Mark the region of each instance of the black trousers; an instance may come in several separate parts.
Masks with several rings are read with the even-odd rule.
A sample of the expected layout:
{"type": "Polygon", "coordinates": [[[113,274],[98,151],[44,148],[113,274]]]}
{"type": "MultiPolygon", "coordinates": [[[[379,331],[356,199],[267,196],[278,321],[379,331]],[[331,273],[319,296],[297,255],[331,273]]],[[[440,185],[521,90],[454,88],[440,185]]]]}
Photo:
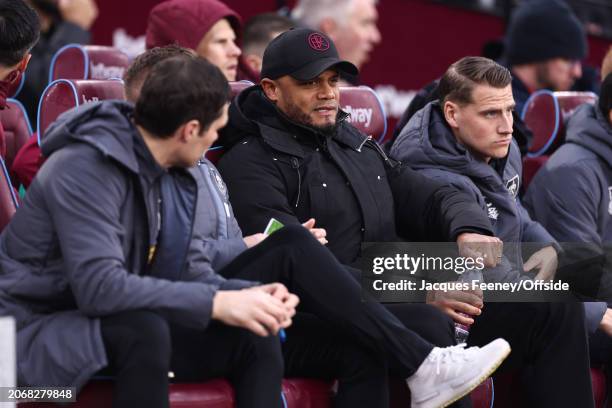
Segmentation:
{"type": "Polygon", "coordinates": [[[258,281],[263,283],[280,282],[286,285],[291,292],[297,294],[301,299],[299,311],[314,315],[332,324],[361,346],[386,355],[393,359],[397,373],[404,378],[411,376],[432,350],[433,345],[414,332],[408,329],[391,313],[382,305],[373,301],[363,301],[361,285],[343,265],[339,263],[330,251],[313,238],[307,230],[300,226],[287,226],[273,234],[260,244],[244,252],[221,270],[220,274],[227,278],[237,278],[258,281]]]}
{"type": "Polygon", "coordinates": [[[169,407],[168,394],[168,372],[173,371],[178,381],[198,381],[222,377],[228,378],[234,385],[237,407],[281,407],[281,382],[283,375],[283,361],[278,336],[260,337],[246,330],[214,323],[204,331],[191,330],[169,325],[165,318],[151,311],[131,311],[101,318],[101,331],[110,366],[103,372],[115,375],[113,399],[113,408],[141,407],[164,408],[169,407]]]}
{"type": "Polygon", "coordinates": [[[468,345],[483,345],[498,337],[502,337],[510,343],[512,351],[497,372],[518,371],[521,376],[521,390],[517,391],[522,397],[521,407],[582,407],[588,408],[594,406],[589,366],[589,355],[583,305],[579,303],[485,303],[482,314],[476,317],[468,339],[468,345]]]}

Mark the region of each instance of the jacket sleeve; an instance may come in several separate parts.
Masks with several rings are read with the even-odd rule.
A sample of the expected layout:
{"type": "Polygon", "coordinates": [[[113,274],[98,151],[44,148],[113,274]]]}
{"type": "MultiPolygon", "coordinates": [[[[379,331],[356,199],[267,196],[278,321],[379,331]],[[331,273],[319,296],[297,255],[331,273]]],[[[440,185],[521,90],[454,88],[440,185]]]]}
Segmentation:
{"type": "Polygon", "coordinates": [[[175,282],[162,279],[139,275],[142,271],[127,271],[122,240],[129,232],[121,220],[121,208],[126,195],[128,177],[116,166],[89,147],[76,148],[61,149],[51,157],[55,170],[52,177],[45,179],[45,202],[56,230],[68,280],[79,309],[85,314],[91,316],[102,316],[135,309],[149,309],[158,311],[177,323],[196,328],[206,328],[211,318],[213,298],[218,288],[218,284],[208,284],[197,282],[175,282]]]}
{"type": "Polygon", "coordinates": [[[535,242],[545,244],[551,244],[556,245],[556,241],[553,237],[539,222],[532,220],[529,214],[520,201],[517,198],[517,207],[520,214],[522,225],[522,242],[535,242]]]}
{"type": "Polygon", "coordinates": [[[591,334],[595,332],[599,327],[599,325],[607,309],[607,306],[605,302],[586,302],[583,303],[585,311],[585,319],[588,331],[591,334]]]}
{"type": "Polygon", "coordinates": [[[491,225],[484,211],[474,198],[467,193],[458,189],[454,186],[418,173],[406,165],[402,165],[396,169],[390,171],[389,180],[395,201],[397,230],[400,236],[421,241],[427,240],[434,241],[455,241],[460,234],[466,232],[472,232],[491,236],[494,235],[491,225]],[[421,213],[423,216],[414,216],[421,213]]]}
{"type": "Polygon", "coordinates": [[[542,168],[542,173],[533,180],[528,189],[524,201],[532,217],[542,225],[560,242],[602,243],[597,230],[597,223],[598,205],[601,201],[600,189],[593,182],[584,169],[573,166],[563,166],[551,171],[542,168]],[[545,178],[545,183],[540,181],[545,178]]]}
{"type": "Polygon", "coordinates": [[[241,229],[245,235],[249,235],[263,232],[271,218],[275,218],[285,225],[296,225],[300,223],[288,200],[288,194],[281,174],[273,162],[272,156],[254,139],[248,139],[236,145],[221,158],[218,167],[228,187],[232,206],[241,229]]]}

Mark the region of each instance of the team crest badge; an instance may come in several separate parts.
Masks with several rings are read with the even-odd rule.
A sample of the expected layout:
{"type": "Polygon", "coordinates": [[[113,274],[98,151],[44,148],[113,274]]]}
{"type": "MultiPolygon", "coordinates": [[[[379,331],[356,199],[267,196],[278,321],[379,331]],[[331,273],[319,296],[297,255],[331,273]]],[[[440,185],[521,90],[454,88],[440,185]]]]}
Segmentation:
{"type": "Polygon", "coordinates": [[[227,190],[226,186],[221,177],[219,173],[213,169],[210,169],[212,178],[213,178],[216,183],[218,188],[222,195],[226,195],[226,190],[227,190]]]}
{"type": "Polygon", "coordinates": [[[519,177],[520,176],[516,175],[506,182],[506,187],[507,189],[513,197],[516,197],[518,193],[519,187],[519,177]]]}

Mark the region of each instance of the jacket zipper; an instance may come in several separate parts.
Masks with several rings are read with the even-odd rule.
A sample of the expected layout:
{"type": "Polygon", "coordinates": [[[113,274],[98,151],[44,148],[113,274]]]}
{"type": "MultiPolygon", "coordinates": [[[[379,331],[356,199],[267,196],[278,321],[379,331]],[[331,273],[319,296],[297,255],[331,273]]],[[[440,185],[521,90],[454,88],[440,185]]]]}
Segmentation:
{"type": "Polygon", "coordinates": [[[298,188],[297,197],[295,205],[295,208],[297,208],[299,204],[300,199],[301,187],[301,176],[299,170],[299,164],[297,158],[293,157],[291,160],[292,167],[296,170],[298,178],[298,188]]]}

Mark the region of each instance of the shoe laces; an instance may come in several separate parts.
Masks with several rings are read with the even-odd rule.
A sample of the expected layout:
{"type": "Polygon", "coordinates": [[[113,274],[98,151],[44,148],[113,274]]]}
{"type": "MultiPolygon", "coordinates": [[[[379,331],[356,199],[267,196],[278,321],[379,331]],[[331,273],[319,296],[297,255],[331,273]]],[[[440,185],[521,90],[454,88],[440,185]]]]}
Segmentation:
{"type": "Polygon", "coordinates": [[[441,365],[446,363],[450,361],[450,362],[454,363],[464,361],[470,361],[471,353],[475,348],[466,348],[466,343],[461,343],[457,345],[441,348],[434,348],[428,357],[429,361],[436,364],[436,375],[440,375],[440,369],[441,365]]]}

